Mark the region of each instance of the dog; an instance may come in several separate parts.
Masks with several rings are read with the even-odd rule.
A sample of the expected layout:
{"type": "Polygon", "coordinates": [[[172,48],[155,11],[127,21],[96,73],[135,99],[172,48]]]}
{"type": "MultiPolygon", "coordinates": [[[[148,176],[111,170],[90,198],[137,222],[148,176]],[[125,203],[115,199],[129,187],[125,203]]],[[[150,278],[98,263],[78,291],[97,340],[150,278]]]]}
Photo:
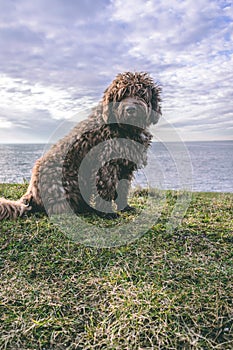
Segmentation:
{"type": "Polygon", "coordinates": [[[104,92],[103,97],[98,106],[93,109],[89,117],[73,128],[69,134],[52,146],[50,150],[37,160],[33,169],[31,179],[26,193],[17,202],[0,198],[0,220],[7,219],[15,219],[26,214],[40,211],[45,212],[49,215],[58,215],[70,210],[76,214],[94,213],[100,216],[108,218],[114,218],[118,216],[118,212],[130,211],[135,209],[128,205],[127,199],[131,181],[136,170],[146,165],[147,159],[147,152],[152,140],[152,136],[148,129],[153,124],[157,123],[161,114],[161,87],[145,72],[125,72],[118,75],[104,92]]]}

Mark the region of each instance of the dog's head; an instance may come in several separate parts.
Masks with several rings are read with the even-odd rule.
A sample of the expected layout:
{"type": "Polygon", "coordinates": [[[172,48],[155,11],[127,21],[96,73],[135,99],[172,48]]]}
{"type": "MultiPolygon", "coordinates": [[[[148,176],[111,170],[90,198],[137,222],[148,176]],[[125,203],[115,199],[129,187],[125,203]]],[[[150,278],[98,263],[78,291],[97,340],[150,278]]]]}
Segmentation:
{"type": "Polygon", "coordinates": [[[127,72],[118,75],[108,88],[105,90],[102,103],[103,107],[103,118],[105,123],[110,123],[114,122],[122,124],[129,124],[141,127],[147,127],[151,124],[156,124],[158,121],[161,114],[160,97],[161,89],[159,85],[155,84],[151,77],[146,73],[136,73],[127,72]]]}

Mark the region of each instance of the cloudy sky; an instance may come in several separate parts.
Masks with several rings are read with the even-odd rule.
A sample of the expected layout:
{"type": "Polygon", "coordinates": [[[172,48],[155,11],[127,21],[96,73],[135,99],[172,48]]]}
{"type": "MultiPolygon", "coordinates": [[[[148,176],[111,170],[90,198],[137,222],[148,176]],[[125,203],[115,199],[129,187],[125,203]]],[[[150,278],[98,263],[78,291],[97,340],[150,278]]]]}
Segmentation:
{"type": "Polygon", "coordinates": [[[104,90],[117,73],[125,71],[147,71],[163,86],[163,118],[155,132],[162,133],[171,127],[184,140],[233,140],[233,6],[231,0],[173,0],[169,1],[155,0],[11,0],[0,0],[0,143],[9,142],[47,142],[60,124],[69,125],[69,120],[75,116],[77,121],[83,118],[84,112],[96,104],[101,97],[104,90]]]}

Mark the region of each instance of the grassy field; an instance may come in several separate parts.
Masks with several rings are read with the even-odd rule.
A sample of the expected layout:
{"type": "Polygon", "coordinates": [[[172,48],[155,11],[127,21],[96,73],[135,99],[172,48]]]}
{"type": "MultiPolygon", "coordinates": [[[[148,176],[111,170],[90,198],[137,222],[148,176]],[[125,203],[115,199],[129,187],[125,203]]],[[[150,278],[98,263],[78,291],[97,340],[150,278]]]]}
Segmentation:
{"type": "MultiPolygon", "coordinates": [[[[33,216],[15,221],[5,221],[0,223],[0,269],[1,276],[0,325],[0,349],[56,349],[164,349],[214,349],[231,350],[233,346],[233,200],[233,194],[194,193],[189,207],[181,225],[172,232],[166,231],[166,222],[177,196],[176,192],[168,191],[162,214],[154,226],[140,238],[129,244],[119,247],[98,249],[85,246],[74,242],[56,228],[46,216],[33,216]]],[[[22,185],[0,185],[0,197],[17,198],[26,188],[22,185]]],[[[95,219],[96,226],[99,220],[95,219]]]]}

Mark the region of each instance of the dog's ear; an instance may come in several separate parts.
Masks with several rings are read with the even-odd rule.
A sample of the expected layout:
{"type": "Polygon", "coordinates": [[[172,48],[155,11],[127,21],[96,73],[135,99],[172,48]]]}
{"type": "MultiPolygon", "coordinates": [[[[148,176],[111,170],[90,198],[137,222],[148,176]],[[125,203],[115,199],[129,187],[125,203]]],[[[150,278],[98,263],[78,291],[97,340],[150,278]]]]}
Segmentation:
{"type": "Polygon", "coordinates": [[[157,124],[158,121],[161,115],[161,112],[154,111],[152,108],[150,115],[150,119],[149,117],[150,121],[150,124],[157,124]]]}
{"type": "Polygon", "coordinates": [[[160,106],[161,100],[161,96],[160,98],[161,91],[161,87],[158,85],[154,85],[151,90],[151,102],[152,108],[150,116],[150,121],[152,124],[156,124],[162,114],[161,109],[161,104],[160,106]]]}
{"type": "Polygon", "coordinates": [[[103,120],[107,125],[110,121],[110,116],[112,113],[112,102],[113,96],[112,98],[111,88],[110,90],[112,83],[104,92],[103,98],[102,101],[102,116],[103,120]]]}
{"type": "Polygon", "coordinates": [[[114,123],[116,122],[115,117],[115,115],[113,111],[113,102],[106,99],[104,99],[102,103],[102,117],[105,124],[109,124],[114,123]]]}
{"type": "Polygon", "coordinates": [[[104,123],[108,124],[109,120],[109,103],[107,101],[103,101],[102,106],[102,115],[104,123]]]}
{"type": "Polygon", "coordinates": [[[102,101],[102,116],[103,120],[106,124],[115,123],[116,123],[116,120],[114,112],[114,106],[116,103],[115,99],[116,101],[117,91],[113,81],[113,83],[110,86],[110,87],[105,90],[102,101]]]}

